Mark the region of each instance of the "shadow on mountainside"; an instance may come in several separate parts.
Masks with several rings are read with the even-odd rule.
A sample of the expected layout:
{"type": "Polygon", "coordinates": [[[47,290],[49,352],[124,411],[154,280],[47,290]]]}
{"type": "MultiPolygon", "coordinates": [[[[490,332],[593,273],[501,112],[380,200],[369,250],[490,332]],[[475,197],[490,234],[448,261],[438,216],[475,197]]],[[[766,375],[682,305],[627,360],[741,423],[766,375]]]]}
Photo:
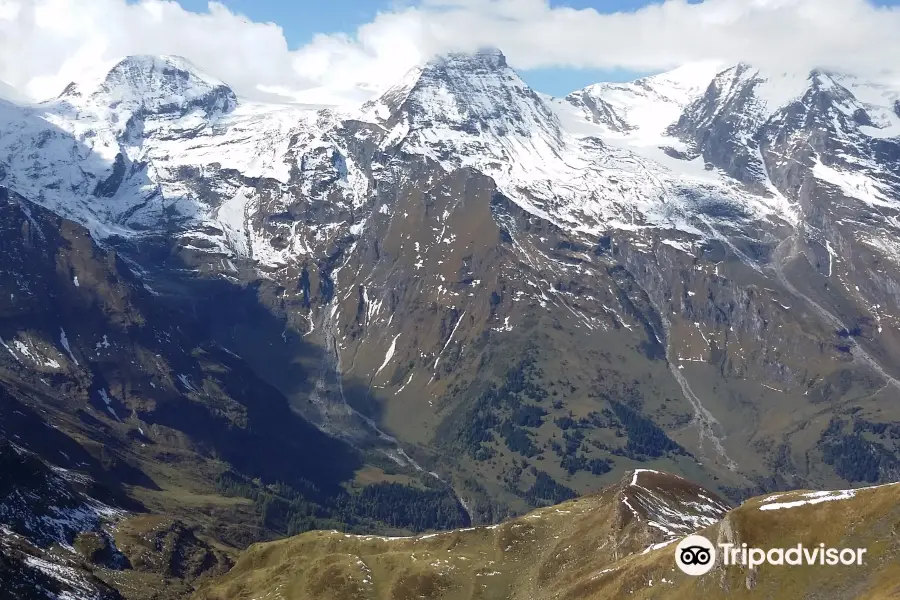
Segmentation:
{"type": "Polygon", "coordinates": [[[322,314],[334,293],[326,271],[334,267],[332,257],[316,267],[321,270],[318,290],[311,290],[307,271],[290,268],[277,282],[261,272],[253,261],[213,254],[182,246],[176,236],[113,241],[130,263],[134,262],[159,300],[196,328],[198,337],[212,341],[240,357],[256,374],[283,394],[298,413],[317,425],[362,446],[392,443],[376,429],[382,418],[382,408],[368,382],[346,378],[338,367],[335,352],[307,339],[307,325],[317,312],[322,314]],[[303,289],[303,300],[290,293],[303,289]]]}
{"type": "MultiPolygon", "coordinates": [[[[134,454],[142,443],[155,462],[178,461],[174,448],[185,445],[164,430],[148,437],[143,429],[157,425],[186,436],[190,447],[202,456],[225,460],[247,477],[336,492],[363,463],[358,452],[343,442],[321,432],[292,409],[284,395],[263,380],[239,357],[207,341],[212,325],[234,313],[220,313],[204,306],[196,315],[175,310],[143,287],[142,277],[132,272],[115,251],[98,248],[84,229],[10,194],[4,191],[0,208],[0,251],[7,260],[0,281],[0,336],[10,348],[29,348],[30,354],[5,352],[0,367],[0,384],[10,391],[2,406],[17,425],[5,433],[53,464],[82,468],[107,462],[91,472],[130,485],[159,489],[152,479],[137,468],[134,454]],[[57,441],[42,432],[57,423],[91,442],[57,441]],[[30,362],[38,348],[59,367],[30,362]],[[25,398],[34,409],[13,408],[12,394],[25,398]]],[[[227,285],[208,298],[212,306],[238,306],[239,292],[231,293],[227,285]]],[[[253,315],[257,330],[264,334],[276,327],[274,317],[263,311],[253,315]]],[[[198,295],[201,306],[207,296],[198,295]]]]}

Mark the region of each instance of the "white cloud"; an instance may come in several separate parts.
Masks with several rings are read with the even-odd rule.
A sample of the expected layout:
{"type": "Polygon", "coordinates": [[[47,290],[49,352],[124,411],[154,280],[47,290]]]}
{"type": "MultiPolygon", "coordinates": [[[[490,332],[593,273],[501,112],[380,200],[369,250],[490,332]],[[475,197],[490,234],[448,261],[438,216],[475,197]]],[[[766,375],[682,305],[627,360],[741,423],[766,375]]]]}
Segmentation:
{"type": "Polygon", "coordinates": [[[292,57],[280,26],[255,23],[234,14],[218,3],[209,3],[209,12],[201,14],[186,11],[173,1],[147,0],[130,5],[123,0],[0,0],[0,79],[38,98],[59,93],[65,85],[96,65],[130,54],[174,54],[184,56],[211,74],[244,90],[252,90],[257,84],[307,87],[317,84],[300,76],[292,67],[292,57]]]}
{"type": "Polygon", "coordinates": [[[765,67],[794,70],[820,66],[864,74],[892,67],[900,51],[900,8],[877,8],[866,0],[707,0],[699,3],[671,0],[629,13],[610,14],[547,5],[546,0],[428,0],[382,13],[350,34],[320,35],[301,48],[289,49],[280,26],[253,22],[212,1],[206,13],[191,13],[170,0],[146,0],[130,5],[123,0],[0,0],[0,79],[37,97],[55,94],[87,68],[124,55],[142,53],[182,55],[245,95],[267,89],[313,101],[363,97],[370,88],[391,84],[410,67],[436,53],[451,50],[472,50],[488,45],[501,47],[514,67],[525,69],[541,67],[612,68],[661,70],[697,60],[746,61],[765,67]]]}

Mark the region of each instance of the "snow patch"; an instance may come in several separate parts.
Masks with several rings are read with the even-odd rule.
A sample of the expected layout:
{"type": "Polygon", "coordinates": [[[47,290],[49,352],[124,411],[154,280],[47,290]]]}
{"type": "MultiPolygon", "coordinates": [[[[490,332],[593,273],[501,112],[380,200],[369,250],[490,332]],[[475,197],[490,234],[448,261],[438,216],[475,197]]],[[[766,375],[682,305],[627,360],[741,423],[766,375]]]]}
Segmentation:
{"type": "Polygon", "coordinates": [[[389,363],[393,357],[396,349],[396,343],[401,334],[399,332],[393,339],[389,348],[384,358],[383,362],[373,376],[373,378],[378,376],[378,375],[389,363]]]}
{"type": "Polygon", "coordinates": [[[80,365],[77,360],[72,353],[67,336],[63,328],[61,328],[61,332],[60,339],[62,345],[76,366],[80,365]]]}
{"type": "Polygon", "coordinates": [[[881,185],[872,178],[861,172],[839,169],[825,165],[818,160],[813,169],[814,176],[821,180],[831,184],[838,188],[844,195],[861,201],[871,206],[897,208],[900,204],[897,200],[891,198],[881,185]]]}
{"type": "Polygon", "coordinates": [[[104,403],[108,412],[118,421],[121,422],[121,420],[115,411],[112,405],[112,401],[105,389],[101,388],[98,393],[101,399],[104,403]]]}
{"type": "Polygon", "coordinates": [[[441,358],[444,352],[449,345],[452,341],[454,336],[466,313],[466,311],[463,311],[456,323],[447,341],[442,348],[436,359],[432,369],[435,374],[437,373],[437,369],[441,358]]]}
{"type": "Polygon", "coordinates": [[[826,502],[846,500],[856,497],[859,492],[880,488],[900,485],[900,483],[890,483],[877,486],[873,486],[861,488],[830,491],[820,491],[801,493],[790,493],[776,494],[762,500],[762,504],[758,509],[764,511],[787,509],[810,505],[814,505],[826,502]],[[796,500],[792,500],[779,502],[774,501],[785,497],[796,498],[796,500]]]}

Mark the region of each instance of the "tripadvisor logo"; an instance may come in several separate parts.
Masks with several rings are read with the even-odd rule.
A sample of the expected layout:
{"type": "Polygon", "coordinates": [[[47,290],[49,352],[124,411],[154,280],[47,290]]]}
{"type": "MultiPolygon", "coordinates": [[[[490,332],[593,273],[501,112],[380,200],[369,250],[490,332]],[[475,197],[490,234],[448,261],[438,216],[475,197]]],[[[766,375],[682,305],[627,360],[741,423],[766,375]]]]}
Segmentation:
{"type": "Polygon", "coordinates": [[[766,550],[750,547],[746,544],[719,543],[717,548],[707,538],[697,535],[692,535],[683,539],[677,546],[675,552],[676,566],[686,574],[696,576],[706,574],[715,566],[717,554],[721,554],[721,563],[725,566],[744,566],[752,569],[765,564],[777,566],[790,566],[813,565],[831,566],[842,565],[862,565],[867,548],[830,548],[822,544],[812,547],[806,547],[801,544],[788,548],[773,548],[766,550]]]}
{"type": "Polygon", "coordinates": [[[715,566],[716,552],[715,546],[707,538],[697,535],[692,535],[683,539],[676,547],[675,556],[676,565],[686,574],[694,576],[702,575],[710,571],[715,566]]]}

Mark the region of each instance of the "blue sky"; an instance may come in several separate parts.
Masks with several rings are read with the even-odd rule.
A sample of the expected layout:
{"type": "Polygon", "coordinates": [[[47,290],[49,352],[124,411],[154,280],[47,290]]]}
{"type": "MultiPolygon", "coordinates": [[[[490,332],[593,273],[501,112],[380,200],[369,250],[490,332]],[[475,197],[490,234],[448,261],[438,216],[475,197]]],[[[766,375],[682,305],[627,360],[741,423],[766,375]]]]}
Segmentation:
{"type": "MultiPolygon", "coordinates": [[[[358,26],[371,21],[380,10],[388,10],[395,2],[381,0],[218,0],[234,12],[243,14],[255,21],[274,22],[283,28],[290,47],[295,48],[307,43],[316,33],[354,32],[358,26]]],[[[548,68],[520,72],[521,76],[534,88],[545,93],[560,96],[599,81],[628,81],[647,74],[623,70],[612,70],[548,68]]],[[[578,9],[593,8],[601,12],[632,11],[651,3],[645,0],[568,0],[564,2],[552,0],[551,6],[565,6],[578,9]]],[[[206,12],[207,0],[177,0],[184,8],[197,12],[206,12]]]]}

